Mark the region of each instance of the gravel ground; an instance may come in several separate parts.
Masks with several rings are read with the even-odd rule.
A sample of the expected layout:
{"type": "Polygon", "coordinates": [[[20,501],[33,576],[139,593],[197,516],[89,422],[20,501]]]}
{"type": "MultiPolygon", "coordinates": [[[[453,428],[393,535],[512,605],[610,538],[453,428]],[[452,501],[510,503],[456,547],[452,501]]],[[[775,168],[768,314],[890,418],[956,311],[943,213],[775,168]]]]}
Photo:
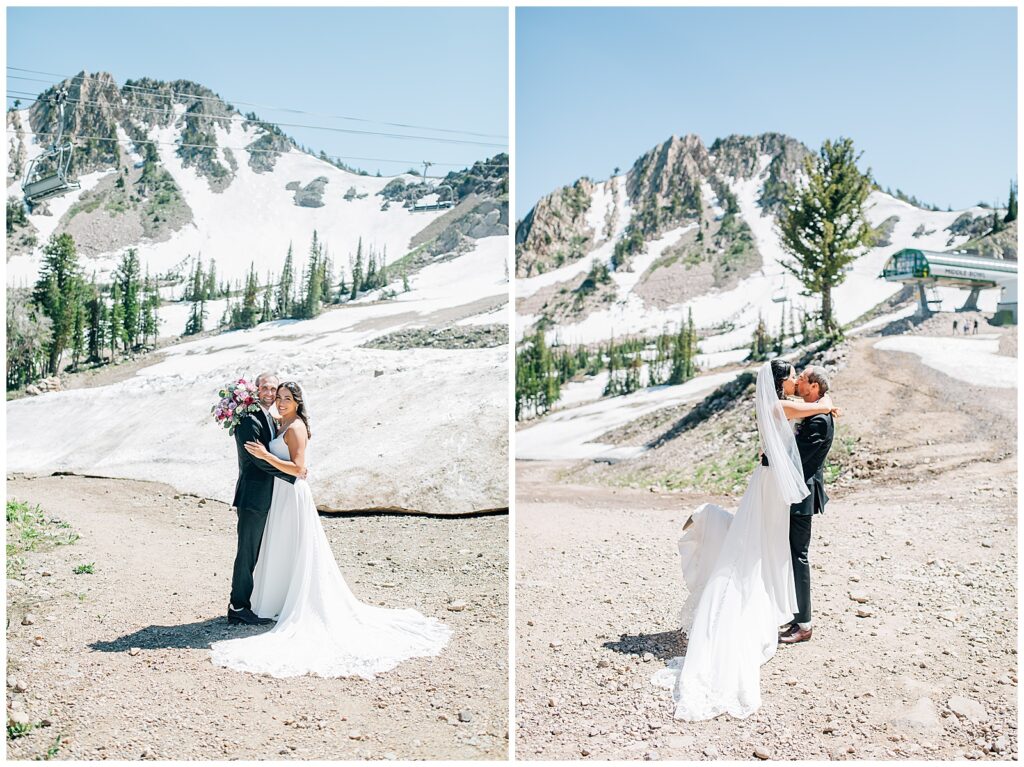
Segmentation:
{"type": "MultiPolygon", "coordinates": [[[[670,692],[652,686],[649,678],[673,656],[685,654],[685,638],[678,630],[678,612],[685,598],[676,548],[681,526],[692,509],[707,499],[735,507],[738,498],[648,491],[601,482],[600,472],[624,473],[624,465],[579,471],[577,466],[525,462],[517,465],[516,596],[516,756],[520,759],[1011,759],[1017,757],[1017,549],[1016,390],[972,389],[921,366],[915,356],[876,351],[867,338],[851,344],[848,363],[835,382],[836,396],[845,409],[839,430],[856,443],[857,463],[832,495],[825,515],[816,517],[811,547],[815,632],[811,642],[782,649],[762,670],[763,708],[744,721],[725,717],[697,724],[673,720],[670,692]]],[[[666,460],[685,460],[679,446],[665,452],[666,460]]]]}
{"type": "Polygon", "coordinates": [[[46,515],[68,522],[82,537],[72,545],[27,554],[22,574],[7,584],[8,715],[21,710],[36,726],[26,735],[7,741],[7,758],[30,759],[47,755],[65,759],[505,759],[508,751],[507,644],[507,516],[440,519],[396,515],[321,517],[336,557],[351,587],[363,600],[396,607],[414,607],[451,625],[454,637],[439,657],[413,659],[373,680],[304,677],[281,680],[216,668],[209,662],[209,642],[258,630],[227,626],[224,615],[234,552],[234,513],[224,504],[179,494],[169,486],[143,482],[63,476],[33,478],[17,476],[7,480],[8,499],[40,504],[46,515]],[[73,574],[74,567],[94,562],[94,574],[73,574]]]}

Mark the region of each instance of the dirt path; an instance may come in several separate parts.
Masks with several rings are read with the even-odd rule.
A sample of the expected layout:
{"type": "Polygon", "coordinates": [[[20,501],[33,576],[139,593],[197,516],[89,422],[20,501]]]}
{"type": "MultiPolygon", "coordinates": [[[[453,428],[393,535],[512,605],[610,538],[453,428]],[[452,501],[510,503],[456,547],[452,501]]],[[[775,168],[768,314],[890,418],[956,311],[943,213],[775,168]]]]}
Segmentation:
{"type": "MultiPolygon", "coordinates": [[[[834,491],[825,516],[816,517],[811,547],[815,632],[812,642],[782,649],[762,670],[762,709],[745,721],[725,717],[693,724],[672,719],[670,692],[651,686],[650,677],[672,657],[685,653],[685,639],[678,630],[678,612],[685,597],[675,545],[684,519],[705,497],[590,485],[557,484],[565,465],[522,463],[517,466],[516,615],[517,648],[516,753],[519,759],[753,759],[755,749],[778,759],[898,759],[1013,758],[1017,751],[1017,554],[1016,391],[973,390],[922,367],[913,356],[876,352],[867,340],[856,345],[835,389],[842,394],[847,426],[862,439],[857,448],[872,456],[871,475],[834,491]],[[865,605],[850,600],[850,591],[868,592],[865,605]]],[[[716,500],[735,507],[736,497],[716,500]]]]}
{"type": "Polygon", "coordinates": [[[507,517],[499,515],[464,519],[435,519],[403,516],[321,517],[344,576],[361,599],[389,606],[414,607],[451,625],[454,638],[438,658],[413,659],[374,680],[301,678],[279,680],[216,668],[209,661],[209,643],[257,629],[227,627],[224,615],[234,550],[234,513],[223,504],[178,494],[169,486],[143,482],[72,477],[13,478],[7,482],[8,499],[40,504],[47,515],[64,519],[83,537],[74,544],[27,555],[24,574],[8,584],[8,703],[27,713],[33,723],[51,722],[7,743],[7,758],[26,759],[42,755],[61,738],[55,758],[84,759],[369,759],[504,759],[507,754],[507,517]],[[74,567],[95,562],[94,573],[75,575],[74,567]],[[448,611],[449,600],[464,600],[464,610],[448,611]],[[35,615],[34,625],[21,625],[26,612],[35,615]],[[12,690],[11,682],[24,684],[26,692],[12,690]]]}

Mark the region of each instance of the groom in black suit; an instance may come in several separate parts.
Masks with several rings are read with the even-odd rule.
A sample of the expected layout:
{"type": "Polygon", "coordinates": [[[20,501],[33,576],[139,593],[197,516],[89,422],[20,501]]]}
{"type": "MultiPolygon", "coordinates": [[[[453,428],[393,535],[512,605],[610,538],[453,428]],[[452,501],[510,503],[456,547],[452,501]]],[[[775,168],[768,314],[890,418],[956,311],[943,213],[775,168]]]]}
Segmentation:
{"type": "Polygon", "coordinates": [[[246,415],[237,426],[234,433],[238,457],[239,470],[233,504],[237,512],[237,547],[233,570],[231,594],[227,617],[229,624],[241,623],[251,625],[271,623],[270,619],[258,617],[252,610],[250,601],[253,589],[253,574],[260,548],[272,497],[275,476],[294,484],[296,477],[280,471],[268,463],[251,455],[244,447],[246,442],[258,441],[266,448],[276,435],[269,409],[274,403],[279,382],[275,374],[263,373],[255,380],[259,393],[260,410],[246,415]]]}
{"type": "MultiPolygon", "coordinates": [[[[792,554],[798,609],[789,628],[779,638],[780,643],[792,644],[809,640],[812,634],[810,590],[810,568],[808,555],[813,514],[823,513],[828,497],[825,492],[823,470],[834,436],[834,422],[832,414],[818,414],[802,420],[797,426],[796,439],[803,467],[803,472],[810,494],[790,508],[790,546],[792,554]]],[[[801,373],[796,384],[796,394],[806,402],[817,402],[829,391],[830,383],[825,369],[819,366],[810,366],[801,373]]]]}

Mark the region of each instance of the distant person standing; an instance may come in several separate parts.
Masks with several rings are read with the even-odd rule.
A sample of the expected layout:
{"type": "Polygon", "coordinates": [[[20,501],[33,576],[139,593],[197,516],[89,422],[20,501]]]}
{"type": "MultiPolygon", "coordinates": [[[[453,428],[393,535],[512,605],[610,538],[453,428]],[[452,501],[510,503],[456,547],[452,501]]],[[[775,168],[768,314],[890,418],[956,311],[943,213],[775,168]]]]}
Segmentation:
{"type": "Polygon", "coordinates": [[[978,332],[979,325],[979,321],[977,318],[974,320],[973,327],[973,334],[977,334],[978,332]]]}
{"type": "Polygon", "coordinates": [[[955,336],[957,334],[958,328],[958,321],[957,319],[953,319],[952,325],[953,333],[955,336]]]}

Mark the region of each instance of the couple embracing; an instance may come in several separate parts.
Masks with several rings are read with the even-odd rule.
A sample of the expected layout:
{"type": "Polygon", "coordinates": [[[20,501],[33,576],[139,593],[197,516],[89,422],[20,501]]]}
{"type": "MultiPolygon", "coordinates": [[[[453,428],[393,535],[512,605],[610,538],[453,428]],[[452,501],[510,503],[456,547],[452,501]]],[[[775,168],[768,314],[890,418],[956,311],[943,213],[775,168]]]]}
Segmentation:
{"type": "Polygon", "coordinates": [[[809,544],[813,514],[822,512],[828,499],[824,489],[823,467],[833,439],[835,410],[829,393],[830,383],[825,369],[812,365],[798,376],[791,362],[775,358],[759,368],[756,385],[755,413],[762,455],[735,513],[713,504],[702,505],[688,521],[678,545],[689,596],[682,610],[682,628],[687,634],[686,656],[672,660],[668,668],[654,675],[655,684],[673,689],[676,719],[706,720],[724,713],[744,719],[760,707],[760,666],[774,656],[779,644],[794,644],[811,639],[809,544]]]}
{"type": "Polygon", "coordinates": [[[356,675],[369,678],[411,657],[438,655],[451,634],[446,626],[411,609],[387,609],[361,603],[349,589],[333,557],[307,481],[307,447],[311,437],[310,422],[301,388],[294,382],[279,383],[278,376],[264,372],[256,380],[260,407],[244,414],[234,430],[239,470],[233,505],[238,512],[237,545],[227,617],[230,625],[263,625],[276,621],[276,625],[265,633],[212,643],[212,663],[238,670],[281,677],[309,674],[332,677],[356,675]],[[279,420],[274,418],[270,407],[276,407],[279,420]]]}

